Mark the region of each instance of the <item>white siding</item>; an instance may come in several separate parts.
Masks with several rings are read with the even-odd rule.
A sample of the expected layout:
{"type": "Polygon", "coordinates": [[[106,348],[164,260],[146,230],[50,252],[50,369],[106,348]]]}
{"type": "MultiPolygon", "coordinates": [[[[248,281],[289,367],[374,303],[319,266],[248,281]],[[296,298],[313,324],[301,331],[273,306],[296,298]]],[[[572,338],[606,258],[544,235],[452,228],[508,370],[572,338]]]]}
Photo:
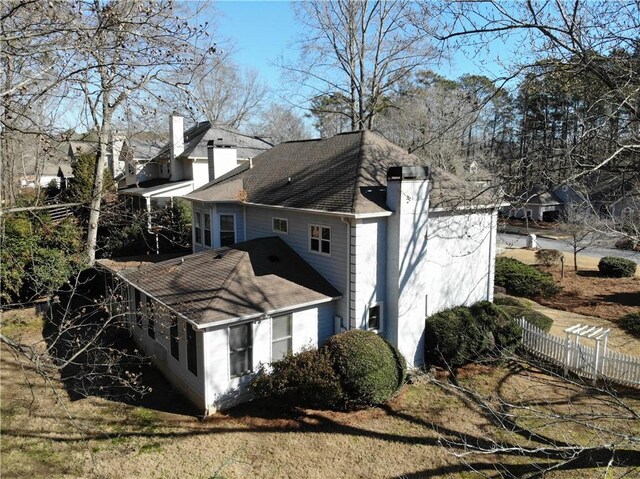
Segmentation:
{"type": "Polygon", "coordinates": [[[367,329],[368,311],[368,305],[384,302],[382,314],[383,322],[381,330],[385,330],[384,320],[386,316],[384,309],[386,302],[386,256],[387,252],[386,243],[387,227],[386,218],[373,218],[375,219],[357,220],[352,228],[352,240],[351,245],[354,262],[351,273],[353,284],[350,300],[351,300],[352,316],[355,320],[353,327],[367,329]]]}
{"type": "Polygon", "coordinates": [[[194,182],[194,189],[198,188],[209,182],[209,177],[208,166],[207,161],[193,161],[191,168],[191,178],[194,182]]]}
{"type": "MultiPolygon", "coordinates": [[[[251,206],[246,206],[246,228],[247,240],[264,237],[278,236],[337,289],[343,296],[347,290],[347,224],[341,221],[339,217],[325,215],[251,206]],[[309,227],[312,223],[331,227],[331,255],[322,255],[309,251],[309,227]],[[272,229],[272,217],[288,219],[288,234],[275,233],[272,229]]],[[[348,309],[345,299],[338,301],[337,314],[348,318],[348,309]]]]}
{"type": "MultiPolygon", "coordinates": [[[[198,407],[204,410],[205,406],[204,363],[203,354],[203,334],[197,332],[196,337],[198,352],[198,375],[196,376],[187,369],[187,353],[185,325],[184,320],[178,319],[179,331],[179,360],[175,359],[170,353],[169,331],[170,321],[166,312],[156,310],[154,316],[155,326],[155,340],[148,335],[148,317],[146,309],[146,296],[141,293],[141,299],[143,306],[142,328],[138,327],[134,320],[131,327],[134,340],[151,359],[153,363],[174,386],[178,389],[192,402],[198,407]]],[[[133,298],[133,290],[130,297],[133,298]]]]}
{"type": "MultiPolygon", "coordinates": [[[[248,385],[250,375],[239,378],[230,378],[229,363],[228,326],[221,326],[208,329],[204,332],[207,401],[209,410],[229,407],[249,398],[248,385]]],[[[317,347],[331,335],[333,327],[333,318],[335,310],[334,302],[303,309],[292,311],[292,352],[298,352],[309,347],[317,347]]],[[[272,331],[271,318],[252,321],[253,329],[252,358],[253,370],[257,370],[261,364],[267,364],[271,363],[272,345],[272,331]]]]}

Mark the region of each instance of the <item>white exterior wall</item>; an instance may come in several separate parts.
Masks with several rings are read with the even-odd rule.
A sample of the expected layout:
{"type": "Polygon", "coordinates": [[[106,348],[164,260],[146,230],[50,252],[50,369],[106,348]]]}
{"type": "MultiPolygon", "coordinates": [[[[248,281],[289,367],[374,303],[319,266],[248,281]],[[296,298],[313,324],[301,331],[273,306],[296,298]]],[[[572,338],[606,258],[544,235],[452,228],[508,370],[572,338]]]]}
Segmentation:
{"type": "MultiPolygon", "coordinates": [[[[206,374],[206,385],[207,409],[212,412],[220,408],[226,408],[249,399],[248,383],[251,375],[231,379],[229,362],[228,325],[206,329],[204,333],[204,351],[206,374]]],[[[333,329],[334,302],[330,302],[305,309],[292,311],[292,352],[298,352],[309,347],[316,347],[326,340],[326,331],[333,329]]],[[[253,325],[252,363],[254,372],[263,364],[269,364],[272,358],[271,353],[272,334],[271,317],[265,319],[250,321],[253,325]]]]}
{"type": "Polygon", "coordinates": [[[237,149],[235,148],[214,147],[211,152],[213,157],[211,161],[207,161],[207,176],[209,182],[225,174],[238,166],[237,153],[237,149]]]}
{"type": "Polygon", "coordinates": [[[488,212],[470,214],[431,213],[428,221],[427,236],[425,307],[427,316],[448,308],[461,305],[470,305],[478,301],[493,299],[493,280],[495,265],[497,213],[488,212]]]}
{"type": "Polygon", "coordinates": [[[421,366],[424,362],[425,295],[428,290],[426,261],[427,245],[426,237],[428,212],[428,180],[419,180],[405,179],[401,181],[388,180],[387,204],[395,213],[388,218],[387,259],[387,339],[399,349],[410,366],[421,366]]]}
{"type": "Polygon", "coordinates": [[[206,159],[197,159],[192,162],[191,169],[192,178],[194,181],[194,189],[198,188],[209,182],[209,172],[207,163],[206,159]]]}
{"type": "Polygon", "coordinates": [[[148,334],[148,314],[146,308],[146,296],[141,293],[141,298],[143,315],[141,328],[137,326],[134,315],[135,311],[133,287],[129,288],[130,311],[132,311],[130,325],[133,339],[151,359],[153,363],[174,386],[178,389],[196,406],[204,410],[206,405],[205,398],[205,364],[203,355],[204,349],[203,334],[196,331],[196,338],[198,354],[198,376],[188,370],[187,365],[186,324],[184,320],[178,318],[179,337],[179,357],[178,361],[170,353],[169,329],[170,323],[167,315],[155,310],[154,318],[156,335],[154,340],[148,334]]]}
{"type": "Polygon", "coordinates": [[[348,286],[347,274],[348,270],[348,251],[347,224],[341,221],[340,217],[311,213],[251,206],[246,206],[246,240],[264,237],[278,236],[338,290],[343,295],[343,299],[339,300],[336,313],[345,319],[349,317],[348,305],[345,298],[348,286]],[[309,251],[309,228],[311,224],[331,227],[331,255],[324,255],[309,251]],[[274,217],[288,219],[288,233],[286,234],[272,231],[272,221],[274,217]]]}
{"type": "Polygon", "coordinates": [[[386,269],[387,241],[387,218],[374,218],[353,221],[351,232],[351,246],[352,262],[351,273],[352,283],[350,293],[351,316],[354,320],[352,328],[366,329],[368,325],[368,307],[382,303],[382,334],[386,333],[385,322],[387,314],[386,309],[386,295],[387,273],[386,269]]]}

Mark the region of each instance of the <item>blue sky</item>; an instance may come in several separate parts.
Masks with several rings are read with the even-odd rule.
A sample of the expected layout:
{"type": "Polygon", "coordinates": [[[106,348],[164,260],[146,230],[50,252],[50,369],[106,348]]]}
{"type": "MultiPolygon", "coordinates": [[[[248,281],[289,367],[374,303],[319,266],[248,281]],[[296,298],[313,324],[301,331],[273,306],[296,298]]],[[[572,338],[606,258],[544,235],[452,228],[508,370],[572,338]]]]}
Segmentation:
{"type": "MultiPolygon", "coordinates": [[[[274,88],[279,84],[280,71],[272,62],[280,56],[289,57],[295,54],[292,44],[302,31],[295,20],[292,8],[288,1],[236,1],[220,1],[215,3],[215,8],[221,15],[216,17],[214,21],[220,34],[230,39],[236,46],[232,56],[238,64],[252,67],[260,73],[261,78],[274,88]]],[[[428,67],[449,78],[454,79],[465,73],[484,74],[491,78],[499,75],[502,71],[498,60],[508,60],[510,48],[503,44],[494,44],[474,56],[467,52],[468,59],[461,50],[454,51],[450,62],[438,66],[432,65],[428,67]]]]}

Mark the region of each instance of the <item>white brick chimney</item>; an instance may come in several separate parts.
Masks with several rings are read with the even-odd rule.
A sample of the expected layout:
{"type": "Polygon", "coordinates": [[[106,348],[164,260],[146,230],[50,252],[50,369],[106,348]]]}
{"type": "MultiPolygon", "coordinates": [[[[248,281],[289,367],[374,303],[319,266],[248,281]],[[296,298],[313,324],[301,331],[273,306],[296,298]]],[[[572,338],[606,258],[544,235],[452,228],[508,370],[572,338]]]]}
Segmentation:
{"type": "Polygon", "coordinates": [[[177,180],[182,179],[182,165],[179,165],[176,159],[184,150],[184,121],[183,117],[175,114],[172,114],[170,118],[170,155],[171,177],[172,179],[177,180]]]}

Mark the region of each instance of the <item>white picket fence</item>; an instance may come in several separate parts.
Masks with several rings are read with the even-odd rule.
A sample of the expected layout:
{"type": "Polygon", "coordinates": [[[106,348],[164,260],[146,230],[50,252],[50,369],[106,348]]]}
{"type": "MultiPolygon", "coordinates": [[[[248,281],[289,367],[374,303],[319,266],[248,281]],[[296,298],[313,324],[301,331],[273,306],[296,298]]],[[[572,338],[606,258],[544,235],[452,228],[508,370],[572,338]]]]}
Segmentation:
{"type": "Polygon", "coordinates": [[[603,351],[575,341],[575,339],[557,337],[546,332],[520,318],[518,321],[523,331],[522,338],[523,345],[528,352],[563,367],[565,371],[570,371],[582,377],[595,380],[601,378],[623,385],[640,388],[640,358],[616,352],[609,349],[603,351]]]}

